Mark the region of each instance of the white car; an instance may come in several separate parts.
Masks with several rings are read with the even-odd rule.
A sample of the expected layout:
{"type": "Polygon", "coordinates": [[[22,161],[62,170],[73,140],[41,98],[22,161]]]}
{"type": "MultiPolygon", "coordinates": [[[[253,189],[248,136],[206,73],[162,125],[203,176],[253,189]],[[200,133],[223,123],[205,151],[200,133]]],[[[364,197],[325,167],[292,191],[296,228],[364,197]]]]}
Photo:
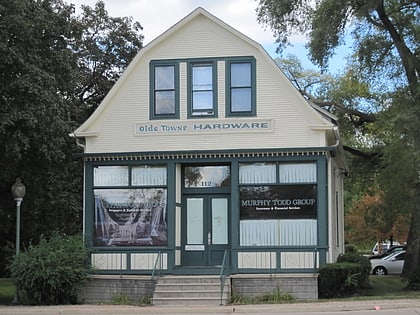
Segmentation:
{"type": "Polygon", "coordinates": [[[399,251],[380,259],[374,259],[370,260],[372,268],[371,269],[371,274],[376,275],[401,274],[403,269],[405,256],[406,251],[399,251]]]}
{"type": "Polygon", "coordinates": [[[394,240],[391,246],[391,241],[385,241],[380,244],[378,243],[375,244],[372,250],[371,255],[377,255],[382,253],[389,249],[392,246],[399,245],[401,244],[399,242],[394,240]]]}

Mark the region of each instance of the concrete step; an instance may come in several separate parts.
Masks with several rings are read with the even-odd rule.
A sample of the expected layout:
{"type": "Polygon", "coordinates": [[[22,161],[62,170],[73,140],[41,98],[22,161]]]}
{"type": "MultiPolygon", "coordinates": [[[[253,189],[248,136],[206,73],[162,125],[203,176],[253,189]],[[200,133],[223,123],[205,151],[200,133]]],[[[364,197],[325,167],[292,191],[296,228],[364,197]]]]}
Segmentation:
{"type": "Polygon", "coordinates": [[[187,306],[188,305],[225,305],[230,302],[228,301],[230,300],[224,299],[220,300],[220,296],[219,298],[207,298],[202,297],[198,298],[161,298],[153,299],[153,304],[156,305],[176,305],[178,306],[183,305],[187,306]]]}
{"type": "Polygon", "coordinates": [[[200,276],[166,276],[160,277],[155,287],[153,298],[153,304],[158,305],[212,305],[227,304],[230,300],[230,279],[226,278],[223,290],[223,295],[221,299],[220,284],[220,276],[200,276]]]}

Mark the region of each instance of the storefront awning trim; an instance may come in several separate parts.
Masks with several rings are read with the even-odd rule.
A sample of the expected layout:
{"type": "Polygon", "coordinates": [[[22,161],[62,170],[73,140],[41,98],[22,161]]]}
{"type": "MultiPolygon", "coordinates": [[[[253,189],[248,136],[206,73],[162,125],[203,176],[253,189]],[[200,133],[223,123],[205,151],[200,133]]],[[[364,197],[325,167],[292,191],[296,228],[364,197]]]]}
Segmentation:
{"type": "Polygon", "coordinates": [[[223,151],[193,151],[163,152],[159,151],[153,152],[141,152],[119,153],[86,153],[78,155],[87,161],[109,161],[140,160],[163,160],[202,159],[212,159],[235,158],[283,157],[324,155],[328,152],[333,156],[337,147],[324,147],[322,148],[305,148],[279,149],[257,150],[237,151],[239,150],[223,151]]]}

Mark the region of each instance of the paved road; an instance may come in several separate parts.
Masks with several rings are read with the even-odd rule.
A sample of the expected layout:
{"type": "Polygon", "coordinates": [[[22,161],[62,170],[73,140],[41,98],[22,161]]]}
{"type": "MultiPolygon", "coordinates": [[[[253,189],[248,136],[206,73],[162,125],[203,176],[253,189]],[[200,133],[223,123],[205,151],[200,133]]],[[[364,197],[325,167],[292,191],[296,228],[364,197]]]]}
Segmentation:
{"type": "Polygon", "coordinates": [[[366,315],[370,314],[381,315],[420,315],[420,299],[408,299],[404,300],[356,301],[313,302],[290,304],[254,305],[220,306],[150,306],[144,307],[120,305],[80,305],[58,306],[0,306],[0,315],[36,315],[40,314],[45,315],[57,315],[55,314],[72,315],[84,314],[91,315],[114,315],[155,314],[178,315],[195,314],[199,315],[222,314],[283,314],[306,315],[366,315]]]}

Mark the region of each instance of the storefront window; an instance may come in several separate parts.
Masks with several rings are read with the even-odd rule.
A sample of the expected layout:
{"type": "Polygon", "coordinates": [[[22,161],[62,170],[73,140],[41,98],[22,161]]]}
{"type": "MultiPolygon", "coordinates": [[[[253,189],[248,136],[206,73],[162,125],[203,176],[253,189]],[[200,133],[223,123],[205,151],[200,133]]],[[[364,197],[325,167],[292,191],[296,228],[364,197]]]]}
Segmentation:
{"type": "Polygon", "coordinates": [[[241,163],[239,166],[239,184],[249,184],[272,183],[276,183],[276,163],[251,163],[253,164],[245,163],[241,163]]]}
{"type": "Polygon", "coordinates": [[[317,183],[316,168],[316,163],[287,163],[279,165],[279,183],[317,183]]]}
{"type": "Polygon", "coordinates": [[[128,166],[95,166],[94,169],[94,186],[128,186],[128,166]]]}
{"type": "Polygon", "coordinates": [[[100,166],[94,167],[94,187],[93,191],[94,199],[94,246],[167,246],[167,187],[166,172],[166,166],[142,165],[140,166],[100,166]],[[147,188],[136,188],[136,186],[147,186],[147,188]],[[131,177],[127,176],[131,172],[131,177]]]}
{"type": "Polygon", "coordinates": [[[142,166],[138,166],[132,167],[132,185],[137,186],[147,186],[162,185],[166,185],[167,179],[167,172],[166,167],[162,166],[154,166],[144,165],[142,166]]]}
{"type": "Polygon", "coordinates": [[[255,163],[253,164],[240,164],[239,172],[240,190],[240,246],[308,246],[317,244],[317,200],[316,163],[285,164],[267,163],[255,163]],[[279,173],[279,180],[275,179],[279,173]]]}

